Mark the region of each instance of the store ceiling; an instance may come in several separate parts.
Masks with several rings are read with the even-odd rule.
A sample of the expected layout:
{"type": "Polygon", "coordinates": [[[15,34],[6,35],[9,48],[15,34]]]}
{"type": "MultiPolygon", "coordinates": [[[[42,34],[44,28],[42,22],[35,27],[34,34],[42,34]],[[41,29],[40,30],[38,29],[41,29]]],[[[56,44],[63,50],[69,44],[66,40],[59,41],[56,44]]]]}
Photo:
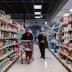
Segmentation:
{"type": "MultiPolygon", "coordinates": [[[[59,24],[59,20],[63,17],[64,14],[69,13],[70,13],[70,9],[72,9],[72,0],[68,0],[68,1],[64,6],[55,17],[53,20],[53,22],[58,22],[59,24]]],[[[72,12],[71,11],[71,13],[72,13],[72,12]]]]}
{"type": "Polygon", "coordinates": [[[68,10],[72,9],[72,0],[68,0],[68,1],[62,9],[67,10],[68,10]]]}
{"type": "Polygon", "coordinates": [[[60,8],[62,8],[62,7],[68,0],[0,0],[0,10],[4,10],[7,14],[10,14],[12,16],[12,19],[35,19],[35,14],[34,14],[35,11],[40,11],[43,17],[42,17],[43,19],[50,19],[57,10],[57,8],[59,12],[60,8]],[[42,5],[42,9],[39,10],[34,10],[34,8],[33,5],[42,5]],[[62,5],[60,6],[60,4],[62,5]],[[59,9],[58,8],[59,8],[59,9]]]}

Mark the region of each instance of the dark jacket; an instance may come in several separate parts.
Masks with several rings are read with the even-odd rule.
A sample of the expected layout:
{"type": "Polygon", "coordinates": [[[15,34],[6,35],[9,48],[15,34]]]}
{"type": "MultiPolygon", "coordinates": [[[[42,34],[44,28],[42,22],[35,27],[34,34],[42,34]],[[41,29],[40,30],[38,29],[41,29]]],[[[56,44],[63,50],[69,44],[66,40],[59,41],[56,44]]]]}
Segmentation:
{"type": "Polygon", "coordinates": [[[48,44],[46,36],[44,36],[41,34],[38,35],[39,45],[42,44],[44,44],[46,49],[47,47],[48,49],[48,44]],[[43,40],[44,40],[44,43],[40,42],[43,40]]]}
{"type": "Polygon", "coordinates": [[[24,33],[21,39],[22,40],[33,40],[33,35],[29,32],[25,32],[27,33],[24,33]]]}

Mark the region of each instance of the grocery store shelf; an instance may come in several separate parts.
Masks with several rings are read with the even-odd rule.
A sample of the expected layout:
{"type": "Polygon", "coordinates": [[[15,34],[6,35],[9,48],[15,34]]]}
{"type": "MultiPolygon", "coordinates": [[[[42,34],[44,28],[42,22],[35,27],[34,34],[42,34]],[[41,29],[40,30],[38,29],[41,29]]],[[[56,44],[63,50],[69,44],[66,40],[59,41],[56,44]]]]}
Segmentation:
{"type": "Polygon", "coordinates": [[[12,32],[7,29],[5,29],[0,27],[0,28],[1,31],[12,32]]]}
{"type": "Polygon", "coordinates": [[[64,55],[68,58],[72,60],[72,57],[71,57],[67,55],[63,52],[59,50],[57,51],[64,55]]]}
{"type": "Polygon", "coordinates": [[[5,66],[1,72],[7,72],[8,69],[18,60],[21,55],[19,55],[15,60],[10,62],[7,66],[5,66]]]}
{"type": "Polygon", "coordinates": [[[57,53],[54,53],[54,51],[50,49],[49,50],[60,62],[69,72],[72,72],[72,70],[71,66],[68,66],[68,64],[66,64],[64,60],[60,59],[57,53]]]}
{"type": "Polygon", "coordinates": [[[68,46],[62,45],[61,44],[59,45],[65,48],[65,49],[72,50],[72,48],[66,47],[68,46]]]}
{"type": "Polygon", "coordinates": [[[64,60],[59,58],[59,59],[64,65],[65,66],[69,69],[70,72],[72,72],[72,70],[71,66],[67,64],[64,60]]]}
{"type": "Polygon", "coordinates": [[[1,47],[0,50],[11,46],[16,45],[19,43],[14,43],[16,44],[12,44],[1,47]]]}
{"type": "Polygon", "coordinates": [[[7,66],[5,66],[1,72],[5,72],[5,70],[14,62],[10,62],[7,66]]]}
{"type": "MultiPolygon", "coordinates": [[[[0,36],[1,46],[0,46],[1,55],[0,55],[0,62],[4,62],[4,64],[3,65],[1,65],[2,69],[0,69],[0,72],[7,72],[7,70],[15,61],[18,60],[19,57],[19,55],[16,53],[19,52],[19,48],[17,47],[18,46],[18,25],[19,23],[12,20],[11,18],[8,18],[6,14],[3,14],[1,13],[1,15],[0,15],[0,21],[1,23],[0,23],[0,33],[3,34],[0,36]],[[10,59],[11,57],[14,58],[14,61],[10,61],[10,59]],[[7,59],[9,59],[7,60],[7,59]],[[1,71],[1,70],[3,70],[1,71]],[[16,37],[17,37],[17,38],[16,37]],[[13,56],[13,57],[12,56],[13,56]],[[10,62],[9,61],[10,61],[10,62]]],[[[20,30],[20,31],[22,31],[20,30]]]]}
{"type": "Polygon", "coordinates": [[[13,24],[8,24],[10,25],[18,29],[18,27],[13,24]]]}
{"type": "Polygon", "coordinates": [[[70,48],[64,45],[60,44],[60,46],[65,47],[66,49],[70,48]]]}
{"type": "Polygon", "coordinates": [[[58,26],[60,27],[64,27],[62,26],[68,25],[68,23],[64,23],[63,21],[63,23],[58,26]]]}
{"type": "Polygon", "coordinates": [[[66,37],[62,37],[62,41],[63,39],[67,39],[72,40],[72,38],[66,37]]]}
{"type": "Polygon", "coordinates": [[[14,51],[12,51],[6,54],[0,58],[0,61],[7,57],[18,50],[18,49],[14,51]]]}
{"type": "Polygon", "coordinates": [[[51,30],[55,30],[60,28],[58,27],[54,28],[51,30]]]}
{"type": "Polygon", "coordinates": [[[58,46],[60,45],[56,43],[57,42],[51,41],[53,43],[57,45],[58,46]]]}
{"type": "Polygon", "coordinates": [[[19,28],[8,21],[3,18],[0,17],[0,21],[3,22],[7,23],[7,24],[12,26],[18,29],[19,28]]]}
{"type": "Polygon", "coordinates": [[[3,37],[5,38],[0,38],[0,40],[8,40],[19,39],[17,38],[7,38],[3,37]]]}
{"type": "Polygon", "coordinates": [[[15,32],[10,30],[10,31],[7,29],[1,28],[0,26],[0,30],[3,31],[8,32],[17,33],[19,32],[15,32]]]}
{"type": "Polygon", "coordinates": [[[58,32],[50,31],[52,33],[58,34],[58,32]]]}
{"type": "Polygon", "coordinates": [[[68,31],[62,31],[62,33],[68,33],[68,31]]]}
{"type": "Polygon", "coordinates": [[[67,31],[62,31],[63,33],[67,33],[72,32],[72,29],[71,29],[67,31]]]}
{"type": "Polygon", "coordinates": [[[10,24],[10,22],[9,21],[4,19],[5,18],[0,17],[0,21],[3,22],[8,23],[6,24],[10,24]]]}
{"type": "Polygon", "coordinates": [[[13,33],[19,34],[18,33],[18,32],[10,31],[13,33]]]}

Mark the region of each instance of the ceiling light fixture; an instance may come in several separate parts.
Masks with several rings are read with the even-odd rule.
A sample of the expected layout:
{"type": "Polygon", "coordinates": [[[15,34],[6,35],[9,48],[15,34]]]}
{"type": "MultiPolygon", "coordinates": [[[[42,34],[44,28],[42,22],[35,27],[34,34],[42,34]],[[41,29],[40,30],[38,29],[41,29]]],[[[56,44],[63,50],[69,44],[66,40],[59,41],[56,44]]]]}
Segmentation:
{"type": "Polygon", "coordinates": [[[42,5],[34,5],[34,9],[41,9],[42,7],[42,5]]]}
{"type": "Polygon", "coordinates": [[[47,21],[45,21],[45,24],[47,24],[47,21]]]}
{"type": "Polygon", "coordinates": [[[40,15],[42,13],[40,12],[35,12],[35,15],[40,15]]]}
{"type": "Polygon", "coordinates": [[[42,18],[39,16],[35,16],[35,18],[42,18]]]}
{"type": "Polygon", "coordinates": [[[41,15],[40,17],[42,18],[44,16],[41,15]]]}
{"type": "Polygon", "coordinates": [[[72,12],[72,9],[71,9],[68,11],[72,12]]]}

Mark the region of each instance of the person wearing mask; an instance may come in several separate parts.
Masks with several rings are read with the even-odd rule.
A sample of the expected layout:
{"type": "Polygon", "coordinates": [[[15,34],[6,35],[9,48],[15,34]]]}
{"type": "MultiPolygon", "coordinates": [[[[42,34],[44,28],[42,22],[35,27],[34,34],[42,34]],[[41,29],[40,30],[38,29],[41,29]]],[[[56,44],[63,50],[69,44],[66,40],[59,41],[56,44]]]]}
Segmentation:
{"type": "Polygon", "coordinates": [[[42,32],[38,35],[39,45],[41,56],[41,58],[45,59],[45,48],[47,47],[47,43],[46,34],[43,32],[42,32]]]}

